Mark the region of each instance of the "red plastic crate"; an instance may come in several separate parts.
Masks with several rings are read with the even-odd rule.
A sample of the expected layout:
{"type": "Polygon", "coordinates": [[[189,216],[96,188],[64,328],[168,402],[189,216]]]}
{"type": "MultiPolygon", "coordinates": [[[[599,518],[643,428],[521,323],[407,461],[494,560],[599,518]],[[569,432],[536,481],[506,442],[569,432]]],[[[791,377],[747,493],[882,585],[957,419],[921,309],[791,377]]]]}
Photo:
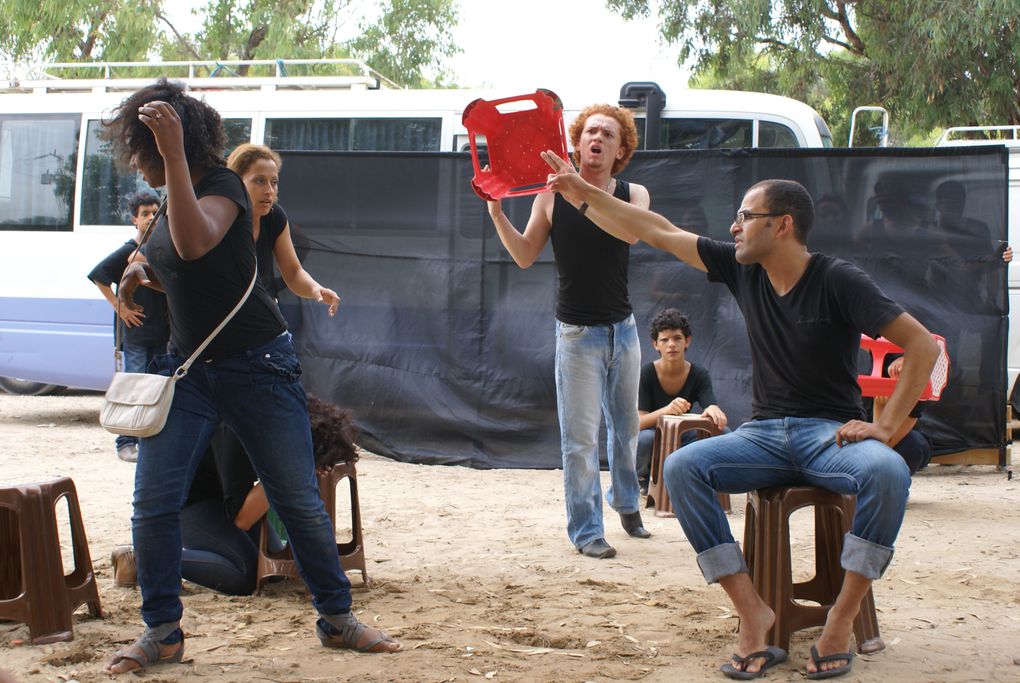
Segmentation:
{"type": "MultiPolygon", "coordinates": [[[[892,394],[899,379],[883,376],[884,359],[887,354],[903,354],[903,349],[883,337],[875,339],[861,334],[861,346],[870,352],[872,359],[872,370],[870,375],[858,375],[858,383],[864,397],[887,396],[892,394]]],[[[933,338],[939,347],[940,352],[928,383],[918,399],[924,401],[938,401],[948,381],[950,363],[944,338],[933,333],[933,338]]]]}
{"type": "Polygon", "coordinates": [[[546,181],[550,170],[539,154],[551,149],[567,159],[567,147],[560,99],[553,91],[538,89],[535,93],[489,101],[477,98],[465,108],[462,119],[468,132],[474,170],[474,176],[471,182],[473,190],[484,200],[498,200],[503,198],[535,194],[546,191],[546,181]],[[489,159],[489,170],[483,170],[479,162],[476,140],[477,135],[485,135],[489,159]],[[518,110],[504,105],[531,101],[534,107],[518,110]]]}

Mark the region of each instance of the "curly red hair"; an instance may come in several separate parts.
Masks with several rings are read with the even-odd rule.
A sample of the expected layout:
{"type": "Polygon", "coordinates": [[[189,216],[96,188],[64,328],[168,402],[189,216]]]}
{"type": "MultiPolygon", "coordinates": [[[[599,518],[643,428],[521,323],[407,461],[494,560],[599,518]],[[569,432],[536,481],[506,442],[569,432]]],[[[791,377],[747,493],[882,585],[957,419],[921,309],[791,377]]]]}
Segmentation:
{"type": "Polygon", "coordinates": [[[623,157],[615,160],[611,171],[614,175],[623,170],[628,164],[638,144],[638,136],[633,114],[630,110],[607,104],[596,104],[585,107],[571,124],[569,130],[571,145],[574,149],[573,158],[575,165],[580,165],[580,154],[578,146],[585,123],[589,117],[599,114],[611,117],[617,121],[621,128],[621,147],[624,151],[623,157]]]}

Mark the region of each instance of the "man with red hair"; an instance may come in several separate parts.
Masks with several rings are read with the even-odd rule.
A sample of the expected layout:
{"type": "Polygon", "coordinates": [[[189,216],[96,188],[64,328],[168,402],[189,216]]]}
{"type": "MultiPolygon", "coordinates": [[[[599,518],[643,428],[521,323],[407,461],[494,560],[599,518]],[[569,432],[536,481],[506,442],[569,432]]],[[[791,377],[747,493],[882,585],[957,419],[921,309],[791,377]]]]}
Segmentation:
{"type": "MultiPolygon", "coordinates": [[[[505,216],[500,201],[489,201],[488,209],[502,243],[521,269],[530,267],[551,239],[558,273],[557,330],[555,365],[568,535],[577,550],[590,558],[610,558],[617,553],[605,540],[602,512],[598,437],[601,416],[606,419],[611,485],[606,495],[609,503],[620,515],[624,529],[635,538],[648,538],[639,513],[639,489],[635,467],[635,453],[638,428],[637,399],[640,364],[639,340],[628,294],[629,247],[637,238],[617,238],[604,233],[585,216],[587,205],[575,207],[556,194],[546,192],[536,195],[526,229],[520,233],[505,216]]],[[[602,103],[585,108],[570,126],[570,136],[579,173],[591,184],[628,203],[647,209],[650,197],[645,187],[614,178],[627,165],[638,143],[632,114],[627,110],[602,103]]]]}

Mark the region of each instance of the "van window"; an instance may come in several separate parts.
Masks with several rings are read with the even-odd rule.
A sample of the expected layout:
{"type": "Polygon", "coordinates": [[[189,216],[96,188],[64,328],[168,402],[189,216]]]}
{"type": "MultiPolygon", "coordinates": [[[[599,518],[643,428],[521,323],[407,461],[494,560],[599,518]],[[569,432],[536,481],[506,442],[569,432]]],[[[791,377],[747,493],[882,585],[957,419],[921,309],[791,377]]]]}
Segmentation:
{"type": "Polygon", "coordinates": [[[80,115],[59,114],[55,115],[0,115],[0,230],[69,231],[73,228],[72,211],[75,185],[77,145],[80,125],[80,115]]]}
{"type": "Polygon", "coordinates": [[[417,119],[403,118],[330,118],[326,119],[268,119],[266,123],[265,144],[277,150],[328,151],[440,151],[441,118],[417,119]]]}
{"type": "Polygon", "coordinates": [[[759,132],[758,147],[773,148],[795,148],[800,147],[795,134],[792,129],[783,124],[765,121],[759,122],[759,132]]]}
{"type": "Polygon", "coordinates": [[[226,139],[224,153],[224,157],[228,156],[232,150],[241,144],[251,142],[251,136],[252,120],[249,118],[224,118],[223,123],[226,139]]]}
{"type": "MultiPolygon", "coordinates": [[[[704,149],[753,147],[753,121],[745,119],[682,118],[664,118],[660,120],[659,149],[704,149]]],[[[639,139],[638,148],[644,149],[645,118],[636,118],[639,139]]]]}
{"type": "Polygon", "coordinates": [[[101,136],[103,129],[102,122],[98,120],[88,120],[85,147],[85,157],[82,179],[82,194],[80,224],[85,225],[130,225],[127,204],[128,198],[136,192],[151,189],[142,179],[140,174],[117,167],[113,156],[112,143],[101,136]]]}

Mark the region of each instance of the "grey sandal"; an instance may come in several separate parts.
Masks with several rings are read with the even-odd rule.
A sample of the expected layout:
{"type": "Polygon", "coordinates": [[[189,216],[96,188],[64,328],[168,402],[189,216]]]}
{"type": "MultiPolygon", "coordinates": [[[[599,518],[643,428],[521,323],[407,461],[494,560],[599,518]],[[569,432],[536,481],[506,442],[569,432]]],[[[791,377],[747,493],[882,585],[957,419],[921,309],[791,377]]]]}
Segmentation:
{"type": "Polygon", "coordinates": [[[342,620],[340,624],[321,616],[316,625],[316,634],[324,647],[350,649],[365,653],[384,653],[394,651],[387,647],[379,647],[383,644],[398,643],[395,639],[380,630],[378,631],[379,637],[359,647],[357,644],[369,627],[362,623],[352,614],[336,615],[330,619],[342,620]]]}
{"type": "Polygon", "coordinates": [[[126,648],[116,651],[104,668],[109,674],[111,668],[127,660],[137,663],[138,667],[121,673],[129,673],[143,670],[150,666],[163,664],[178,663],[182,660],[184,652],[184,639],[183,634],[178,648],[171,654],[165,657],[160,658],[160,644],[158,634],[148,627],[139,638],[131,645],[126,648]]]}

